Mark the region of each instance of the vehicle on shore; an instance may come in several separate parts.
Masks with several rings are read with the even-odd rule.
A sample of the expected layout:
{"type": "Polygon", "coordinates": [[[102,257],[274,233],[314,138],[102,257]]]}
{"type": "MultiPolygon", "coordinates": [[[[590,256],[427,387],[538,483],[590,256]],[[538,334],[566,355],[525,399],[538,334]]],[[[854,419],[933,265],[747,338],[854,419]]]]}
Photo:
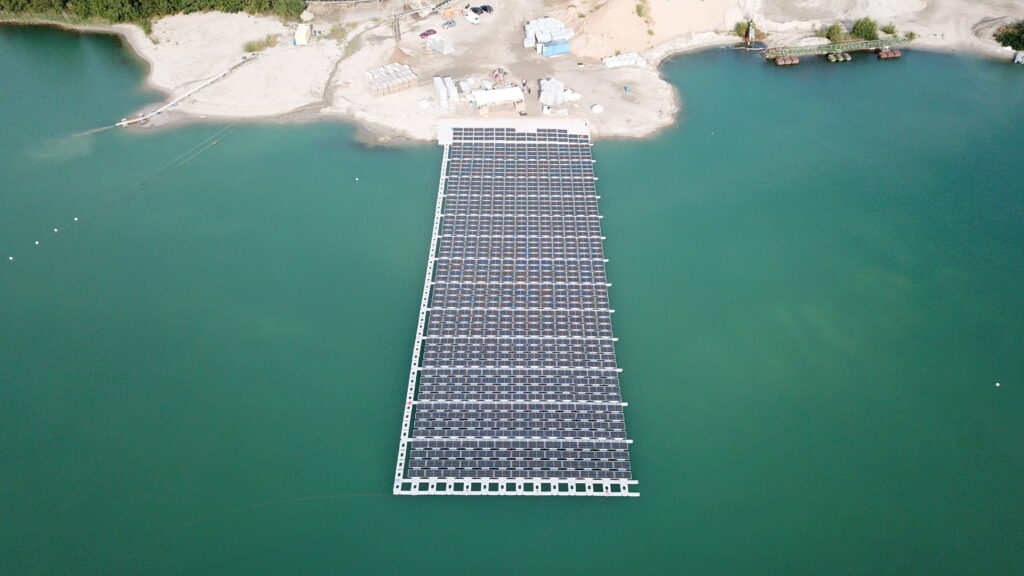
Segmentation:
{"type": "Polygon", "coordinates": [[[419,34],[420,39],[424,39],[437,33],[438,32],[434,29],[429,29],[419,34]]]}

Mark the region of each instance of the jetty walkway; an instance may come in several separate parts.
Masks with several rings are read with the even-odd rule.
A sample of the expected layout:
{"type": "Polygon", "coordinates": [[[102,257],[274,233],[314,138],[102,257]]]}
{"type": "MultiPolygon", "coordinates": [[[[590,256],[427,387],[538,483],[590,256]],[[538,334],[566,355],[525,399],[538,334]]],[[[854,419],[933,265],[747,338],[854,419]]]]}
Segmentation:
{"type": "Polygon", "coordinates": [[[823,55],[857,51],[876,50],[881,50],[889,47],[909,43],[910,39],[906,37],[893,37],[879,40],[863,40],[812,46],[779,47],[766,49],[764,53],[765,58],[769,60],[786,57],[795,57],[811,55],[823,55]]]}

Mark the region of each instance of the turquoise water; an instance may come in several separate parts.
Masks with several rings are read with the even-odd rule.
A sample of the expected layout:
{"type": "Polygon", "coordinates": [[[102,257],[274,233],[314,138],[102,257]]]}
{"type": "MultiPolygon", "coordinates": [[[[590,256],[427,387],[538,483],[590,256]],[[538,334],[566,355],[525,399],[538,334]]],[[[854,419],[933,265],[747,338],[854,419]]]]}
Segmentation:
{"type": "Polygon", "coordinates": [[[715,50],[674,59],[664,70],[681,91],[684,109],[678,126],[646,141],[601,141],[595,148],[627,416],[640,499],[534,498],[398,498],[389,493],[441,153],[435,145],[365,149],[345,125],[195,125],[152,133],[119,130],[71,136],[115,121],[159,97],[139,89],[143,70],[110,38],[0,27],[0,74],[9,80],[0,97],[0,529],[1,574],[1022,574],[1024,444],[1024,200],[1019,128],[1024,125],[1024,74],[1007,64],[913,52],[896,62],[859,61],[777,70],[736,51],[715,50]]]}

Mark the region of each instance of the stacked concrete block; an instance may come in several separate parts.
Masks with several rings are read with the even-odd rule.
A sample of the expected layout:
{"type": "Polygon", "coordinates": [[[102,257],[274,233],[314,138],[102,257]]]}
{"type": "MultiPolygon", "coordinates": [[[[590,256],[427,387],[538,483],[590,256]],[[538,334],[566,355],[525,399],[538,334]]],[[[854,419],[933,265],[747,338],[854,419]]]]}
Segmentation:
{"type": "Polygon", "coordinates": [[[365,73],[375,95],[380,96],[396,93],[415,86],[418,77],[407,64],[393,63],[371,69],[365,73]]]}
{"type": "Polygon", "coordinates": [[[646,66],[647,64],[646,60],[638,54],[634,52],[631,52],[603,58],[602,62],[606,68],[614,68],[628,66],[646,66]]]}

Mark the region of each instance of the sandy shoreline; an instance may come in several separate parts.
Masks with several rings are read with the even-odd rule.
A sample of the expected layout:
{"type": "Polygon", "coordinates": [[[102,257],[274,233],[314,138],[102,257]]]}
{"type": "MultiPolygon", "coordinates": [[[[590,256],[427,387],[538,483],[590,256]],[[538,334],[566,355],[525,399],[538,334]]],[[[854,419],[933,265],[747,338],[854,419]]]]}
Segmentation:
{"type": "MultiPolygon", "coordinates": [[[[344,121],[357,125],[362,142],[384,144],[433,141],[438,118],[479,115],[466,102],[451,109],[442,108],[434,93],[431,76],[483,79],[496,67],[505,68],[513,82],[527,81],[535,90],[525,103],[528,115],[541,115],[535,79],[554,76],[582,96],[579,102],[559,106],[558,115],[588,120],[594,138],[637,138],[650,136],[676,122],[681,104],[680,94],[659,76],[659,64],[678,54],[737,43],[737,38],[724,32],[735,22],[751,14],[774,46],[793,44],[812,35],[815,27],[836,19],[846,22],[866,14],[920,36],[911,47],[930,51],[965,52],[992,58],[1009,57],[990,37],[998,26],[1024,15],[1024,8],[1011,0],[987,0],[979,4],[962,0],[895,0],[882,9],[866,10],[871,0],[825,1],[810,9],[798,0],[776,2],[766,11],[758,0],[650,0],[644,17],[626,0],[558,2],[553,8],[542,0],[511,0],[497,6],[499,13],[473,25],[458,17],[455,28],[442,30],[440,14],[403,22],[402,43],[396,44],[390,23],[382,21],[375,6],[317,8],[311,21],[315,35],[307,46],[291,46],[295,26],[272,17],[212,12],[171,16],[156,21],[149,36],[134,24],[82,25],[43,19],[0,20],[4,24],[50,26],[79,32],[114,34],[147,66],[146,85],[172,99],[185,97],[172,109],[153,117],[147,128],[198,122],[289,122],[344,121]],[[548,14],[555,15],[577,30],[570,56],[544,58],[522,47],[522,22],[548,14]],[[371,94],[364,74],[369,68],[396,61],[410,65],[419,76],[416,87],[383,97],[371,94]],[[455,54],[443,56],[427,51],[418,33],[430,27],[454,42],[455,54]],[[642,53],[648,66],[605,69],[599,58],[629,51],[642,53]],[[244,43],[277,39],[253,59],[243,48],[244,43]],[[206,85],[230,68],[232,72],[206,85]],[[596,103],[603,111],[590,110],[596,103]]],[[[490,110],[490,117],[516,116],[510,108],[490,110]]]]}

